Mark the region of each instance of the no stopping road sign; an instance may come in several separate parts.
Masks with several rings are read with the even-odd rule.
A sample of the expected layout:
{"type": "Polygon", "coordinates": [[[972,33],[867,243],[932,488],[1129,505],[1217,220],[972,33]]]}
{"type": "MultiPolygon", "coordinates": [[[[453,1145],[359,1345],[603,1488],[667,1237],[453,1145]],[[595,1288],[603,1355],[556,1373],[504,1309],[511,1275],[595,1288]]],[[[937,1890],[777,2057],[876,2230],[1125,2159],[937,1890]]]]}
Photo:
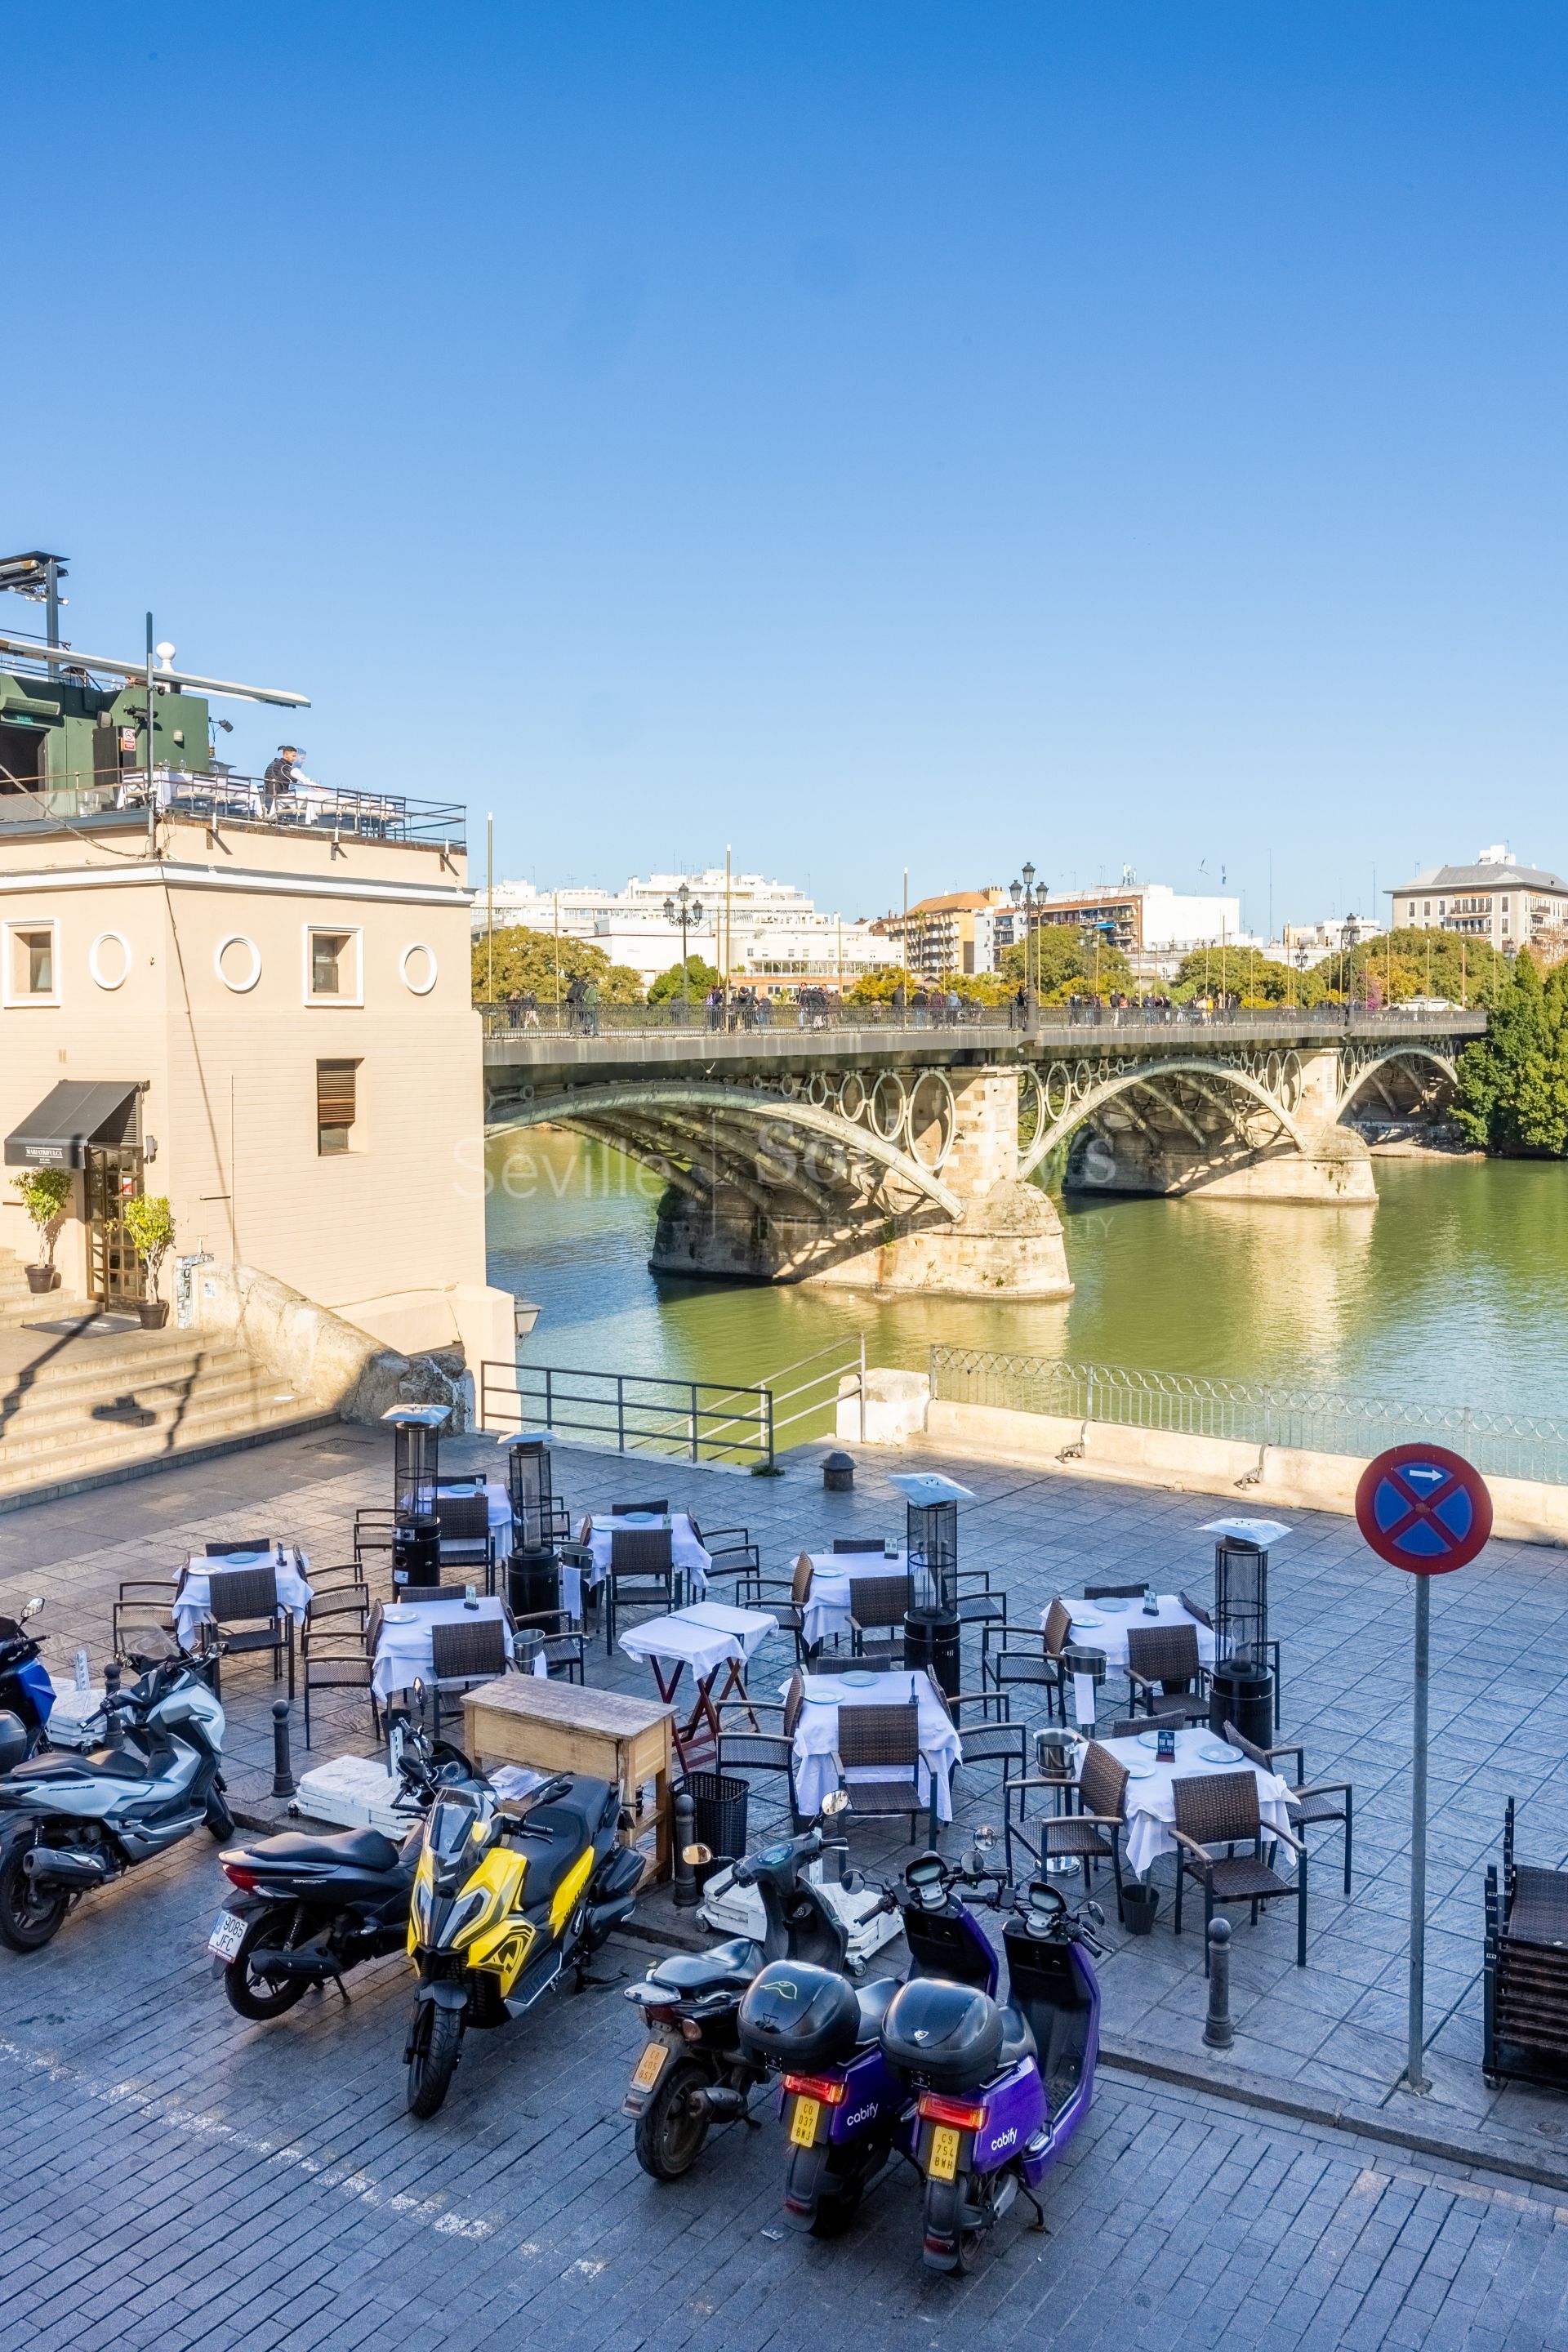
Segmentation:
{"type": "Polygon", "coordinates": [[[1490,1537],[1493,1516],[1489,1492],[1479,1471],[1458,1455],[1439,1446],[1411,1443],[1387,1450],[1369,1463],[1359,1482],[1355,1500],[1355,1517],[1365,1541],[1383,1559],[1416,1575],[1428,1576],[1454,1571],[1474,1559],[1490,1537]]]}

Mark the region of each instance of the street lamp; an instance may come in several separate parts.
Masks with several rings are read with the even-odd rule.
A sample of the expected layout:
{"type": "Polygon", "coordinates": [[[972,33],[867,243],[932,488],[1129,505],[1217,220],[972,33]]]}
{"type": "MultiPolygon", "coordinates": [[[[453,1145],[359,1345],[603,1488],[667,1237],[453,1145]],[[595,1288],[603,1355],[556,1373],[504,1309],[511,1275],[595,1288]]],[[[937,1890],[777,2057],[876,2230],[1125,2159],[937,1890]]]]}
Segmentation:
{"type": "Polygon", "coordinates": [[[700,925],[704,912],[700,900],[694,899],[684,879],[674,897],[666,897],[663,910],[667,921],[679,923],[681,937],[682,1003],[689,1010],[689,991],[687,944],[689,925],[700,925]]]}
{"type": "MultiPolygon", "coordinates": [[[[1032,931],[1037,937],[1037,923],[1034,919],[1035,909],[1046,894],[1043,882],[1037,893],[1035,887],[1036,869],[1030,862],[1022,866],[1022,881],[1016,879],[1010,886],[1009,893],[1014,908],[1023,907],[1026,919],[1025,942],[1026,949],[1025,984],[1026,1004],[1032,1005],[1036,991],[1031,989],[1029,971],[1029,945],[1032,931]]],[[[1037,945],[1035,960],[1036,982],[1038,977],[1038,953],[1037,945]]]]}

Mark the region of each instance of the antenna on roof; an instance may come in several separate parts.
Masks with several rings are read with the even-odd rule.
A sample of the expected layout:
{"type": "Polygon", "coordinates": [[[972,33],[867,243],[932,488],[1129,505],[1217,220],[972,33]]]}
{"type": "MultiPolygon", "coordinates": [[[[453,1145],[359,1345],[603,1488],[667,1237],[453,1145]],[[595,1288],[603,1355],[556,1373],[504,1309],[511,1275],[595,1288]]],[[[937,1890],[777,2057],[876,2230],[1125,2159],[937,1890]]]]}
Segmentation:
{"type": "Polygon", "coordinates": [[[66,575],[68,558],[37,550],[0,560],[0,590],[11,590],[36,603],[44,603],[47,608],[46,643],[56,649],[60,646],[59,614],[63,600],[58,593],[59,583],[66,575]]]}

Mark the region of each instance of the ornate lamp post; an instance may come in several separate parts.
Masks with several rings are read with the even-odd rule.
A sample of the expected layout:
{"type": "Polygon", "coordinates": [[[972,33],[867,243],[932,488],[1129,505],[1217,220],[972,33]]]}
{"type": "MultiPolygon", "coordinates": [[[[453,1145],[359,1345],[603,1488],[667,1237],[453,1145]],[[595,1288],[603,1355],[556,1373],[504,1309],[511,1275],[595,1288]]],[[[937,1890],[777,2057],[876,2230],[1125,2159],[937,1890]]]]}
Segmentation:
{"type": "Polygon", "coordinates": [[[682,1003],[689,1012],[689,986],[687,943],[689,925],[700,925],[704,913],[700,901],[693,898],[687,883],[683,880],[674,897],[666,897],[663,910],[667,921],[679,921],[681,934],[682,1003]]]}
{"type": "Polygon", "coordinates": [[[1036,869],[1031,863],[1026,863],[1022,869],[1022,880],[1015,880],[1010,886],[1009,895],[1015,908],[1023,907],[1026,920],[1025,941],[1026,950],[1025,983],[1026,1003],[1032,1012],[1037,992],[1038,955],[1037,944],[1034,964],[1036,985],[1031,985],[1029,950],[1031,937],[1037,939],[1037,922],[1034,919],[1037,904],[1043,901],[1046,892],[1043,882],[1037,892],[1035,887],[1036,869]]]}

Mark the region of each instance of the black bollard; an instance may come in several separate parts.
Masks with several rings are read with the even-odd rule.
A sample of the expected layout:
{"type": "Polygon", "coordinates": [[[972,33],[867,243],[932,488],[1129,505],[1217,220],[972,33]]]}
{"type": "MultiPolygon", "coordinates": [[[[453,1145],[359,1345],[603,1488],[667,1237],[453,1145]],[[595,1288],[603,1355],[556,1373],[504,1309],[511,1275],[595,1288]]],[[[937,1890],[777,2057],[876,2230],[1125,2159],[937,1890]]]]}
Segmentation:
{"type": "Polygon", "coordinates": [[[687,1850],[694,1842],[694,1804],[690,1794],[683,1790],[676,1798],[674,1803],[674,1876],[673,1899],[678,1907],[693,1907],[700,1899],[692,1864],[687,1858],[687,1850]]]}
{"type": "Polygon", "coordinates": [[[1205,2045],[1218,2049],[1229,2049],[1234,2042],[1234,2030],[1229,2011],[1231,1927],[1228,1920],[1220,1916],[1211,1921],[1208,1930],[1208,2010],[1203,2038],[1205,2045]]]}
{"type": "Polygon", "coordinates": [[[290,1709],[288,1700],[278,1700],[272,1706],[274,1735],[274,1770],[271,1795],[278,1799],[285,1799],[295,1794],[297,1785],[291,1772],[289,1720],[290,1709]]]}

